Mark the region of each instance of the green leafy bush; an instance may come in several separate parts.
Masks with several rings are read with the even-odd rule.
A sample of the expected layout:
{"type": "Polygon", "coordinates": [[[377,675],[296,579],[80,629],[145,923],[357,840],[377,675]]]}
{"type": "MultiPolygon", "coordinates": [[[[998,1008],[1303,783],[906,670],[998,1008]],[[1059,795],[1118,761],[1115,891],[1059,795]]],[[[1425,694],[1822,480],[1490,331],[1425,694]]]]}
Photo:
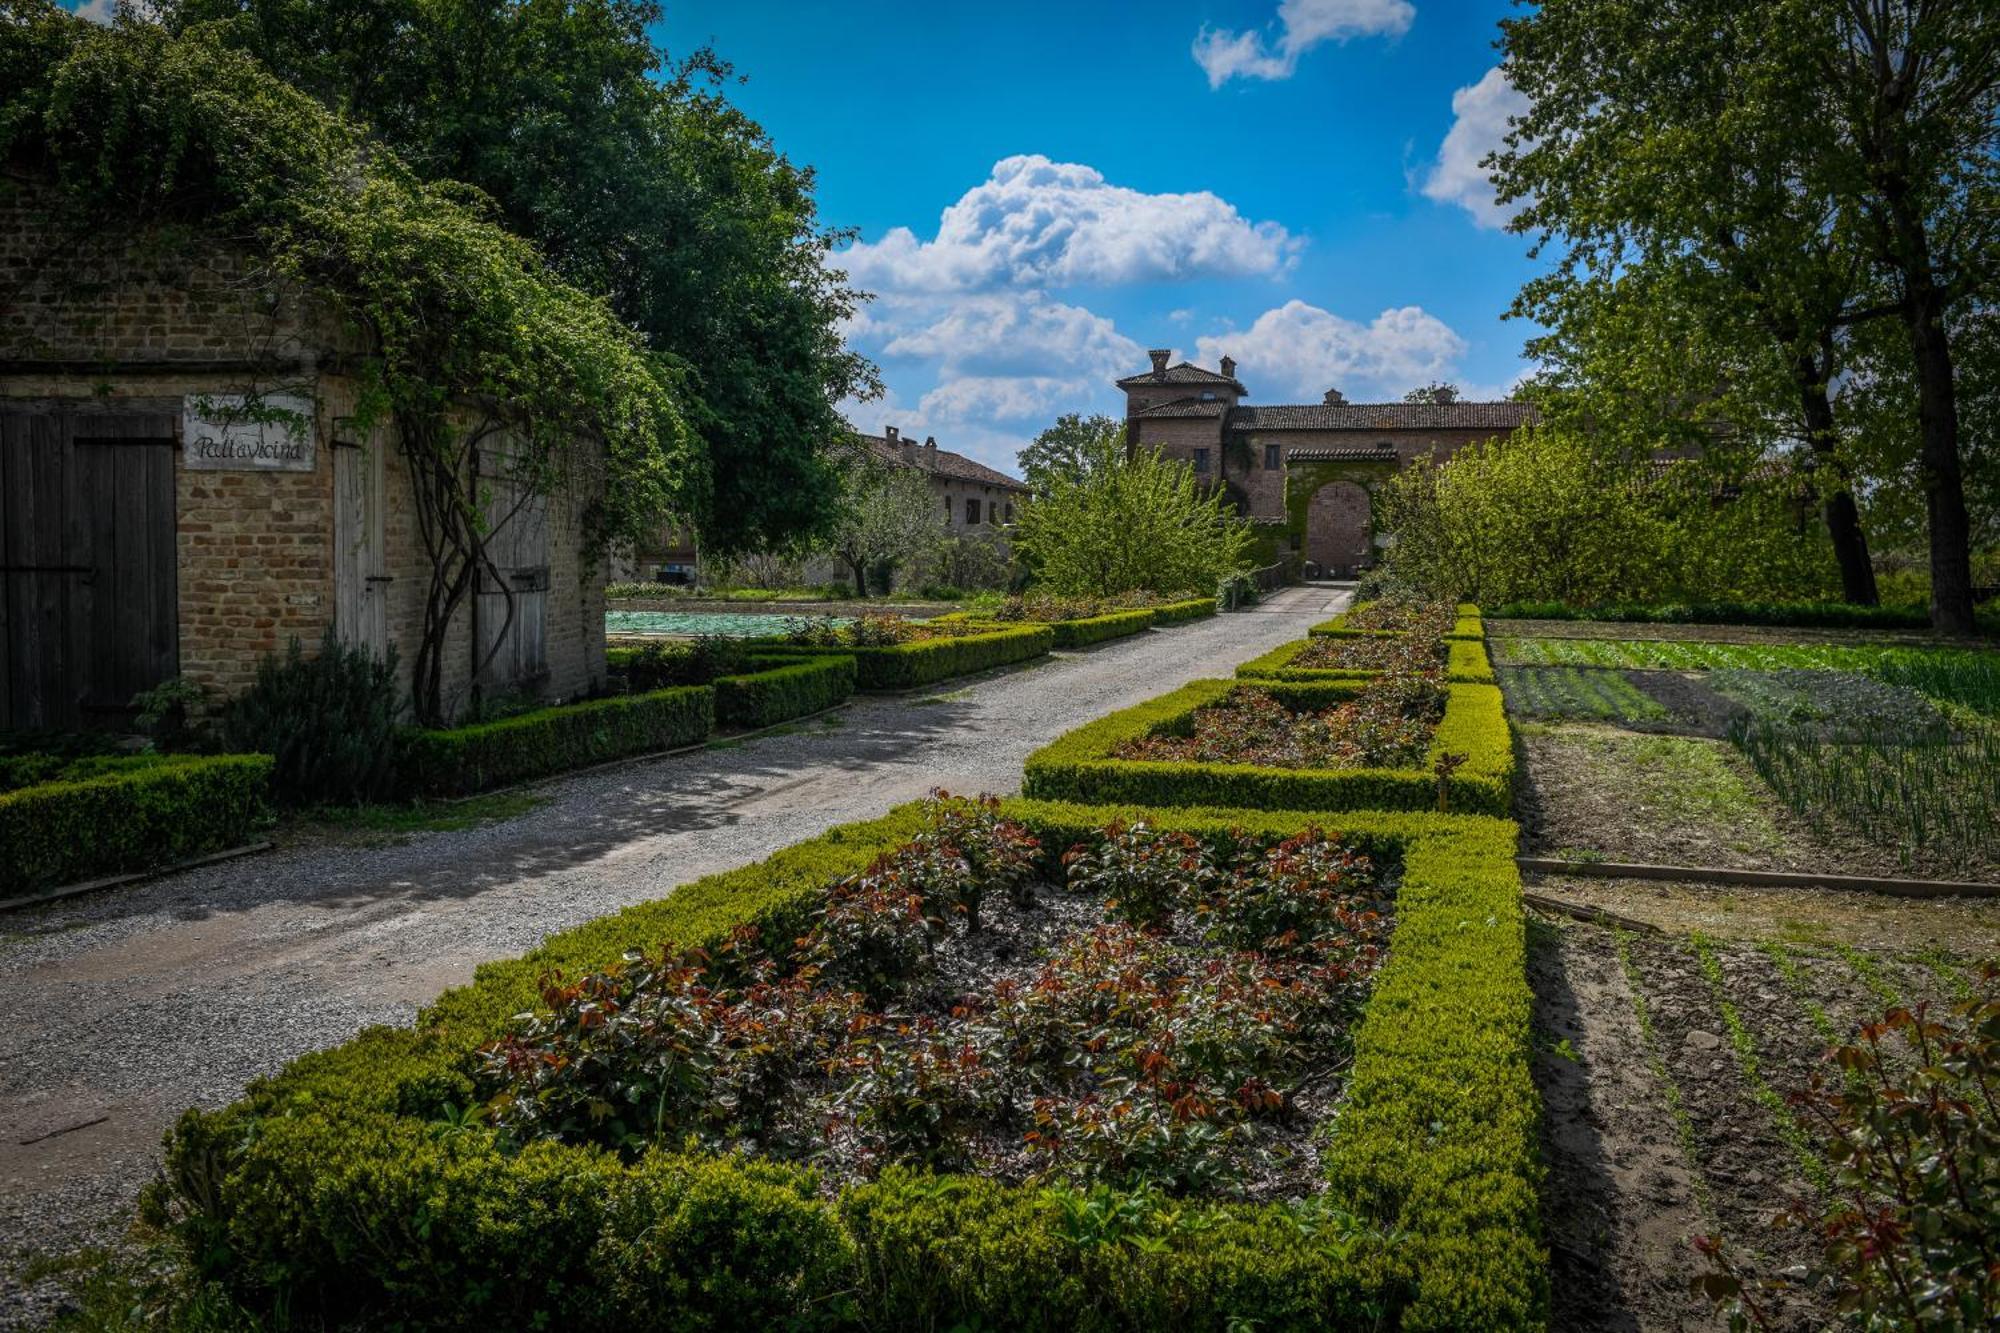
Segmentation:
{"type": "Polygon", "coordinates": [[[1141,632],[1155,624],[1155,611],[1142,608],[1050,623],[1054,646],[1063,649],[1073,649],[1141,632]]]}
{"type": "Polygon", "coordinates": [[[475,982],[446,994],[409,1029],[372,1029],[339,1048],[305,1056],[228,1109],[183,1117],[146,1211],[184,1241],[190,1262],[250,1308],[335,1324],[393,1319],[407,1329],[561,1321],[582,1331],[671,1322],[675,1327],[1122,1329],[1227,1327],[1234,1319],[1266,1330],[1535,1329],[1546,1319],[1546,1273],[1538,1220],[1537,1096],[1529,1072],[1529,997],[1513,824],[1476,817],[1360,812],[1332,817],[1250,810],[1150,811],[1010,801],[1001,810],[1052,849],[1069,847],[1114,820],[1186,830],[1218,854],[1249,836],[1282,841],[1317,823],[1348,846],[1401,868],[1394,939],[1359,1027],[1341,1116],[1323,1148],[1327,1192],[1297,1205],[1167,1203],[1152,1191],[1046,1189],[894,1168],[825,1204],[802,1172],[734,1157],[650,1153],[629,1164],[599,1149],[542,1141],[512,1152],[460,1113],[472,1091],[462,1072],[468,1056],[534,1003],[542,976],[607,968],[633,949],[725,947],[749,922],[763,939],[793,939],[827,877],[853,874],[922,827],[908,806],[553,937],[526,957],[482,966],[475,982]]]}
{"type": "Polygon", "coordinates": [[[0,894],[15,894],[111,874],[155,868],[243,844],[270,817],[271,759],[263,754],[159,758],[130,769],[0,792],[0,894]]]}
{"type": "Polygon", "coordinates": [[[759,645],[759,652],[792,655],[819,655],[832,650],[852,656],[858,667],[857,687],[862,690],[898,690],[918,687],[1043,655],[1053,647],[1054,633],[1048,626],[1024,626],[880,647],[829,649],[804,648],[782,644],[759,645]]]}
{"type": "Polygon", "coordinates": [[[607,650],[607,666],[624,674],[630,692],[643,693],[674,686],[711,685],[720,676],[741,674],[749,669],[749,646],[741,638],[719,635],[702,635],[686,641],[647,644],[641,647],[607,650]]]}
{"type": "Polygon", "coordinates": [[[274,793],[281,804],[358,803],[385,796],[395,782],[401,702],[393,647],[379,660],[368,650],[344,644],[329,626],[314,657],[306,657],[299,639],[293,637],[283,657],[268,655],[260,660],[253,685],[226,705],[221,718],[221,737],[226,750],[272,754],[274,793]]]}
{"type": "Polygon", "coordinates": [[[1197,710],[1218,703],[1239,689],[1255,687],[1293,708],[1331,707],[1356,696],[1364,682],[1258,682],[1196,681],[1176,691],[1077,728],[1031,754],[1026,762],[1023,791],[1030,797],[1109,803],[1140,803],[1165,806],[1227,806],[1294,810],[1435,809],[1442,795],[1450,810],[1504,815],[1511,808],[1514,756],[1499,689],[1485,684],[1448,684],[1447,700],[1421,769],[1292,769],[1245,764],[1119,759],[1115,754],[1124,745],[1163,733],[1186,732],[1197,710]],[[1463,755],[1466,761],[1445,776],[1437,772],[1440,759],[1463,755]]]}
{"type": "MultiPolygon", "coordinates": [[[[1368,628],[1367,611],[1379,603],[1360,603],[1329,620],[1313,626],[1309,630],[1310,635],[1340,635],[1390,633],[1403,632],[1397,629],[1368,628]]],[[[1469,602],[1457,605],[1457,617],[1444,637],[1450,640],[1484,640],[1484,627],[1479,608],[1469,602]]]]}
{"type": "Polygon", "coordinates": [[[448,730],[414,730],[403,733],[400,784],[408,795],[460,796],[612,759],[698,743],[712,733],[715,719],[715,691],[707,687],[678,687],[654,692],[552,707],[500,720],[448,730]]]}

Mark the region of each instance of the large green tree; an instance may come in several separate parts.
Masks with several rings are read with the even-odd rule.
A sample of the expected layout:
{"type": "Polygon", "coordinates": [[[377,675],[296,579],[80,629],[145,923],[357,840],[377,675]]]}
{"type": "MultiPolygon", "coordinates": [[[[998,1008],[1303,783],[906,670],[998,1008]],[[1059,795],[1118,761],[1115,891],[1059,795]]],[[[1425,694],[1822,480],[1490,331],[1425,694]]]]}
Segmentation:
{"type": "Polygon", "coordinates": [[[948,526],[928,477],[916,468],[900,466],[864,453],[852,461],[843,473],[843,492],[837,520],[823,548],[847,566],[854,580],[857,598],[868,596],[870,570],[895,565],[926,552],[947,535],[948,526]]]}
{"type": "Polygon", "coordinates": [[[846,433],[833,404],[874,384],[872,367],[846,349],[839,330],[859,298],[828,260],[842,235],[819,224],[811,171],[792,164],[724,94],[733,72],[705,49],[671,61],[648,35],[662,17],[652,0],[169,0],[165,21],[178,31],[204,25],[328,105],[364,122],[427,178],[468,183],[489,196],[507,228],[532,240],[566,279],[603,295],[650,344],[685,367],[685,411],[709,464],[685,500],[708,553],[793,546],[831,530],[841,483],[836,441],[846,433]]]}
{"type": "Polygon", "coordinates": [[[1247,522],[1235,514],[1219,489],[1202,487],[1188,465],[1147,450],[1128,455],[1119,432],[1099,435],[1077,474],[1055,473],[1044,492],[1025,504],[1012,535],[1013,548],[1043,589],[1057,594],[1103,596],[1138,590],[1173,593],[1211,590],[1224,577],[1244,567],[1251,539],[1247,522]]]}
{"type": "MultiPolygon", "coordinates": [[[[1993,223],[1979,211],[1992,196],[1996,14],[1991,6],[1959,0],[1552,0],[1505,24],[1508,76],[1532,107],[1493,164],[1503,197],[1523,204],[1515,225],[1559,246],[1557,273],[1525,290],[1519,309],[1554,324],[1593,303],[1572,299],[1581,284],[1619,284],[1639,270],[1676,301],[1707,304],[1711,332],[1730,319],[1762,336],[1795,397],[1797,431],[1818,457],[1817,482],[1849,598],[1872,601],[1872,578],[1829,386],[1851,371],[1853,330],[1875,319],[1900,318],[1911,329],[1933,577],[1933,619],[1942,629],[1970,629],[1969,567],[1959,439],[1951,411],[1947,310],[1991,279],[1974,255],[1992,257],[1993,223]]],[[[1697,379],[1681,392],[1697,414],[1718,385],[1697,379]]],[[[1738,366],[1769,359],[1736,347],[1738,366]]]]}
{"type": "Polygon", "coordinates": [[[1045,489],[1058,480],[1078,480],[1091,468],[1094,459],[1102,455],[1102,442],[1108,438],[1123,438],[1124,425],[1118,419],[1102,414],[1067,413],[1059,416],[1053,425],[1039,433],[1033,441],[1019,451],[1017,457],[1024,479],[1036,489],[1045,489]]]}

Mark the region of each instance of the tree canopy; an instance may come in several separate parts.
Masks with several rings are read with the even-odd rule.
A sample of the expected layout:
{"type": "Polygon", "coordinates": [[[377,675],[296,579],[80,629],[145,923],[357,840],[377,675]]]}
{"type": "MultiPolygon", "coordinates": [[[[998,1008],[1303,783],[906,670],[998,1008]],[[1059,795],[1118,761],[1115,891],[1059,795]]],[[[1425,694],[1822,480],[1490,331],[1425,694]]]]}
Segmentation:
{"type": "Polygon", "coordinates": [[[699,528],[704,550],[718,556],[765,547],[795,547],[831,530],[842,480],[837,443],[847,432],[833,404],[874,386],[873,368],[845,348],[840,329],[860,299],[829,260],[842,235],[818,223],[812,172],[796,166],[723,94],[733,71],[704,49],[672,62],[647,34],[662,14],[649,0],[169,0],[164,21],[177,32],[212,31],[215,41],[249,53],[296,86],[372,130],[427,181],[463,181],[489,196],[504,226],[538,245],[556,271],[578,286],[601,294],[646,343],[683,367],[682,406],[707,463],[680,495],[680,512],[699,528]]]}
{"type": "Polygon", "coordinates": [[[1247,522],[1235,515],[1220,490],[1202,488],[1188,465],[1148,450],[1128,457],[1119,436],[1105,433],[1093,442],[1080,475],[1053,474],[1046,490],[1025,504],[1013,533],[1013,548],[1042,588],[1055,594],[1105,596],[1142,589],[1167,594],[1213,589],[1222,578],[1244,567],[1251,539],[1247,522]]]}
{"type": "Polygon", "coordinates": [[[1016,457],[1024,478],[1035,489],[1045,489],[1058,480],[1079,480],[1087,473],[1095,460],[1103,455],[1102,441],[1114,437],[1122,442],[1124,427],[1117,419],[1101,414],[1066,413],[1058,417],[1055,424],[1039,433],[1016,457]]]}

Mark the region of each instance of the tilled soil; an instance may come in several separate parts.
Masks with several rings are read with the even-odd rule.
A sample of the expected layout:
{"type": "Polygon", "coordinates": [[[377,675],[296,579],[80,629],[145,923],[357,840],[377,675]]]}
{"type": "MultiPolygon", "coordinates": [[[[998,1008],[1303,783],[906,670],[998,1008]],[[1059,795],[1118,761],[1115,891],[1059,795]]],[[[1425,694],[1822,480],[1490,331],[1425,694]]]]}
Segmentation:
{"type": "MultiPolygon", "coordinates": [[[[1531,934],[1531,981],[1537,997],[1538,1079],[1545,1105],[1545,1219],[1551,1248],[1555,1330],[1718,1330],[1726,1326],[1689,1285],[1708,1263],[1692,1246],[1696,1236],[1721,1236],[1743,1270],[1767,1279],[1814,1257],[1804,1233],[1772,1224],[1791,1199],[1816,1200],[1814,1134],[1802,1121],[1786,1133],[1784,1098],[1808,1086],[1831,1037],[1842,1041],[1891,1004],[1942,1003],[1976,960],[1961,952],[1943,965],[1847,938],[1861,929],[1850,922],[1839,939],[1805,949],[1772,940],[1711,940],[1707,945],[1721,980],[1712,982],[1686,924],[1656,912],[1664,931],[1617,934],[1597,926],[1537,920],[1531,934]],[[1723,1010],[1726,1002],[1749,1043],[1746,1056],[1723,1010]]],[[[1802,1332],[1831,1326],[1834,1314],[1815,1293],[1794,1288],[1770,1300],[1780,1328],[1802,1332]]]]}

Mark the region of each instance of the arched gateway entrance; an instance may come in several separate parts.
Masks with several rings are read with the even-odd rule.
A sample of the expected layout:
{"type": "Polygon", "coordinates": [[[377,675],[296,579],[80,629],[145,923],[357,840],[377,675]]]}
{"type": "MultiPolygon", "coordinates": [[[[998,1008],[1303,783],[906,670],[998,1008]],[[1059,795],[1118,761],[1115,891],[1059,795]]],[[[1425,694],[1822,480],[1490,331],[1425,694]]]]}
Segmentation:
{"type": "Polygon", "coordinates": [[[1331,481],[1317,488],[1307,507],[1304,557],[1328,577],[1354,577],[1372,558],[1371,494],[1363,487],[1352,481],[1331,481]]]}

